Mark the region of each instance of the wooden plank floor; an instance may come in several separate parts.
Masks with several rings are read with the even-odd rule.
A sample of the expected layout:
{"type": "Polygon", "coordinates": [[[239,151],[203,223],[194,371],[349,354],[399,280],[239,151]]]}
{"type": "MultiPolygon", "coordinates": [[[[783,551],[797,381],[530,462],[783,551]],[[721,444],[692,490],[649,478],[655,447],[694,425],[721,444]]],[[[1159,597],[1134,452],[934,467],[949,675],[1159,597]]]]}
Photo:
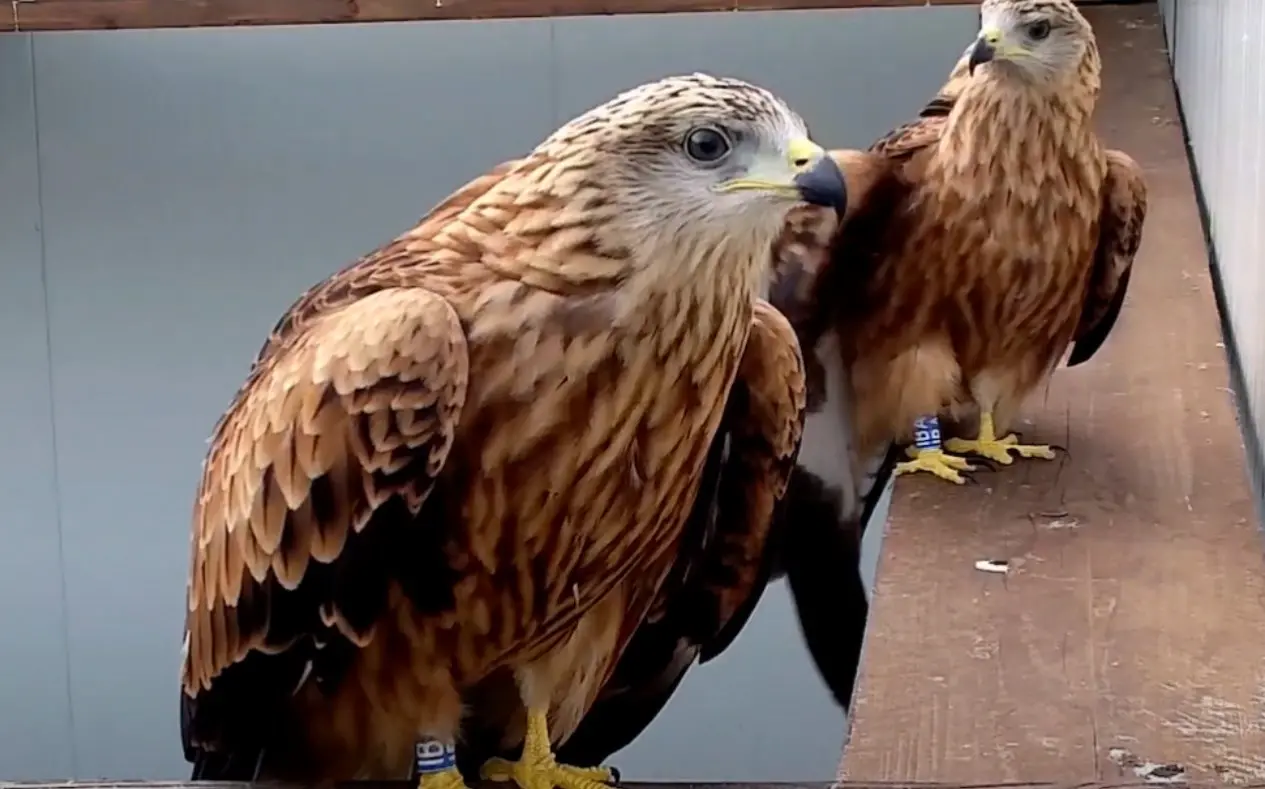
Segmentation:
{"type": "MultiPolygon", "coordinates": [[[[1029,783],[991,784],[987,786],[950,784],[904,783],[900,781],[874,781],[860,784],[843,781],[814,783],[736,784],[725,781],[709,781],[705,783],[620,783],[621,789],[1150,789],[1151,783],[1135,779],[1130,781],[1097,781],[1073,784],[1029,783]]],[[[0,781],[0,789],[289,789],[298,789],[294,784],[261,783],[251,784],[236,781],[143,781],[135,780],[35,781],[0,781]]],[[[416,789],[416,784],[409,781],[355,781],[347,784],[339,784],[339,789],[416,789]]],[[[1213,789],[1213,785],[1187,784],[1184,789],[1213,789]]],[[[1247,784],[1245,789],[1265,789],[1265,784],[1247,784]]]]}
{"type": "Polygon", "coordinates": [[[897,484],[878,574],[863,667],[840,776],[856,782],[880,780],[958,782],[1119,780],[1184,775],[1189,781],[1239,783],[1265,778],[1265,560],[1250,494],[1202,236],[1155,5],[1088,8],[1105,60],[1105,86],[1097,117],[1108,144],[1124,149],[1146,166],[1151,208],[1126,307],[1114,334],[1096,358],[1078,370],[1060,370],[1044,401],[1030,404],[1023,436],[1069,447],[1070,455],[1055,462],[1021,461],[962,490],[932,479],[904,478],[897,484]],[[980,559],[1009,559],[1013,569],[1005,576],[975,570],[980,559]]]}
{"type": "MultiPolygon", "coordinates": [[[[986,787],[944,784],[894,782],[880,782],[858,783],[840,782],[798,783],[794,782],[772,783],[691,782],[671,783],[650,783],[632,782],[619,784],[622,789],[1151,789],[1148,782],[1134,780],[1130,781],[1086,782],[1071,784],[1043,783],[1015,783],[990,785],[986,787]]],[[[248,789],[270,787],[274,789],[298,789],[292,785],[272,783],[165,781],[122,781],[96,780],[61,782],[0,782],[0,789],[248,789]]],[[[364,782],[340,784],[340,789],[415,789],[416,783],[402,781],[384,782],[364,782]]],[[[1212,785],[1189,784],[1185,789],[1213,789],[1212,785]]],[[[1247,785],[1247,789],[1265,789],[1265,784],[1247,785]]]]}

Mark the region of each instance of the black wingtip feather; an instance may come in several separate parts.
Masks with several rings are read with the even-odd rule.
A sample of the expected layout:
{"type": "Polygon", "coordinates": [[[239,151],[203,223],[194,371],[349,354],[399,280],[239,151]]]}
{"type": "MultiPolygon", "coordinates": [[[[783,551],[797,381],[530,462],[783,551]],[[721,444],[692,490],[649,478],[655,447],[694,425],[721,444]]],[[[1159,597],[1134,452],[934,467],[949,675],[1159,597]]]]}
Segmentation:
{"type": "Polygon", "coordinates": [[[1108,308],[1101,319],[1076,340],[1066,363],[1067,367],[1074,367],[1092,358],[1104,343],[1112,330],[1122,310],[1131,274],[1131,269],[1126,269],[1121,276],[1108,308]]]}
{"type": "MultiPolygon", "coordinates": [[[[779,539],[783,529],[775,526],[771,531],[768,538],[769,542],[762,557],[759,575],[751,593],[720,630],[710,639],[701,644],[699,655],[699,664],[703,665],[728,649],[749,620],[760,601],[772,575],[777,556],[780,552],[779,539]]],[[[777,514],[773,521],[777,524],[777,514]]]]}
{"type": "MultiPolygon", "coordinates": [[[[858,522],[855,532],[842,527],[839,494],[825,486],[819,478],[797,469],[786,498],[795,504],[786,514],[794,525],[788,529],[783,549],[783,559],[802,634],[818,671],[837,703],[845,710],[849,709],[868,618],[868,600],[860,572],[860,546],[864,521],[858,522]]],[[[874,500],[881,496],[882,486],[876,483],[874,500]]],[[[872,511],[874,505],[867,503],[867,509],[872,511]]]]}

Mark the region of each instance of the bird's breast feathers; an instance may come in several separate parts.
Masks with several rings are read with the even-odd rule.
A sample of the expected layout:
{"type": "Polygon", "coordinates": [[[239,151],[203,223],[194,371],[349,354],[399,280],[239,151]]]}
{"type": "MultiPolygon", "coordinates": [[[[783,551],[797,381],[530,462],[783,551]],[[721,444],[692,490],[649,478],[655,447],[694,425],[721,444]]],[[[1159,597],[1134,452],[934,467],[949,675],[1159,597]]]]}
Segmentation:
{"type": "Polygon", "coordinates": [[[909,210],[910,232],[903,233],[906,265],[944,267],[956,292],[962,283],[953,281],[952,273],[967,277],[1015,277],[1011,285],[1039,293],[1052,282],[1089,272],[1097,237],[1103,173],[1089,154],[1057,165],[1034,162],[1007,167],[1004,161],[984,164],[970,177],[959,171],[931,169],[911,196],[909,210]]]}
{"type": "MultiPolygon", "coordinates": [[[[708,449],[718,426],[750,329],[752,306],[733,304],[661,304],[654,321],[634,326],[605,323],[601,302],[549,298],[553,307],[536,306],[538,321],[519,324],[513,333],[471,331],[470,391],[446,476],[464,502],[458,542],[479,570],[477,597],[513,592],[522,600],[541,600],[545,608],[531,613],[541,623],[594,603],[624,573],[653,565],[676,545],[708,449]],[[525,589],[552,590],[547,594],[524,594],[525,589]]],[[[523,301],[546,297],[533,293],[523,301]]]]}

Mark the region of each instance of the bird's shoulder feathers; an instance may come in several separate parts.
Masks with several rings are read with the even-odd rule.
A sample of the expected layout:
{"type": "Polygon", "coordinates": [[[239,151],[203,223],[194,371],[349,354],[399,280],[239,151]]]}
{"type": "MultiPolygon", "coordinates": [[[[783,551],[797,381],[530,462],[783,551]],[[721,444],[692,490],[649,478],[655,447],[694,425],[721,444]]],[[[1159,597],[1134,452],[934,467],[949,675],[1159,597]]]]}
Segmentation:
{"type": "Polygon", "coordinates": [[[1097,247],[1083,307],[1074,335],[1072,351],[1067,362],[1068,366],[1076,366],[1091,358],[1101,346],[1116,323],[1127,291],[1134,259],[1140,246],[1148,202],[1144,173],[1140,165],[1125,153],[1117,150],[1107,150],[1105,154],[1107,163],[1106,175],[1102,187],[1102,206],[1097,247]]]}

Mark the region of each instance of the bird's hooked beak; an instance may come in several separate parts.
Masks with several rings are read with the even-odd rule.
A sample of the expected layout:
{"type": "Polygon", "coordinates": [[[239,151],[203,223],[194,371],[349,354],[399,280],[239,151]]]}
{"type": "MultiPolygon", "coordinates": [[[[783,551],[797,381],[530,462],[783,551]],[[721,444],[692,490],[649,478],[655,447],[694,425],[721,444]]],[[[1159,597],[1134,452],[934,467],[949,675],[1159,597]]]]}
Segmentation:
{"type": "Polygon", "coordinates": [[[968,63],[968,73],[972,76],[979,65],[993,61],[999,58],[1006,58],[1012,55],[1011,49],[1005,42],[1002,31],[996,27],[992,27],[981,30],[970,51],[968,63]]]}
{"type": "Polygon", "coordinates": [[[813,205],[833,208],[841,215],[846,211],[847,203],[846,181],[838,165],[820,146],[805,138],[796,138],[787,145],[784,157],[777,157],[770,161],[757,161],[745,177],[731,180],[720,185],[720,191],[766,191],[793,197],[813,205]]]}

